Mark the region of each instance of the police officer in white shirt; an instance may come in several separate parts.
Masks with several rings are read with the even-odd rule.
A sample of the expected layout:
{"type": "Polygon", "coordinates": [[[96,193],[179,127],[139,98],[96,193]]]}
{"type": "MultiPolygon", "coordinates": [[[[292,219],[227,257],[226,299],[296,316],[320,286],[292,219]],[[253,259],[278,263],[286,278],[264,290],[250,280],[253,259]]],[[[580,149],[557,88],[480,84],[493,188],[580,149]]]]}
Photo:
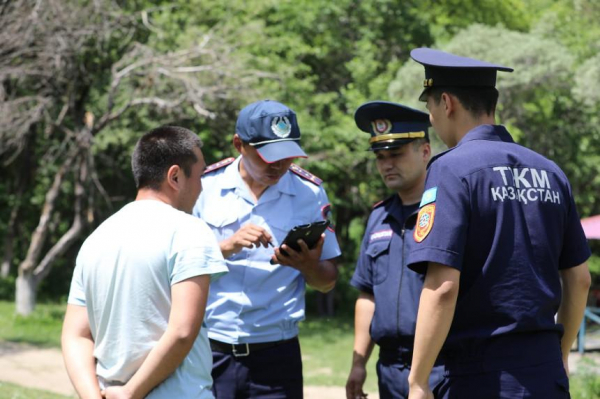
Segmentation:
{"type": "Polygon", "coordinates": [[[327,292],[334,287],[338,272],[334,259],[341,254],[333,228],[328,228],[314,247],[310,248],[300,239],[300,252],[281,244],[288,231],[295,226],[326,220],[331,207],[320,179],[292,163],[295,158],[306,158],[305,154],[299,145],[300,133],[295,113],[285,105],[266,99],[249,105],[240,112],[233,141],[239,157],[226,159],[208,167],[202,180],[203,191],[194,208],[194,214],[204,220],[216,235],[230,273],[211,285],[206,314],[206,323],[213,353],[213,392],[217,398],[303,398],[302,367],[298,336],[298,322],[305,318],[305,283],[322,292],[327,292]]]}

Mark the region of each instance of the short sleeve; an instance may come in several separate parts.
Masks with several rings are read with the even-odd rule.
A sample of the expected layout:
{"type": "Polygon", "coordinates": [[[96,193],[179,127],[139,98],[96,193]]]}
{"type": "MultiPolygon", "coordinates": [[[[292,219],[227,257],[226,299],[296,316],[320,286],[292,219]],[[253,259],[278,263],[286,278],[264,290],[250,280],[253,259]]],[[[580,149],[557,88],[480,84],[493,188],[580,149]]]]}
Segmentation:
{"type": "Polygon", "coordinates": [[[355,271],[350,282],[351,285],[361,291],[369,294],[373,294],[372,265],[369,256],[366,254],[369,234],[366,232],[363,238],[360,252],[355,271]]]}
{"type": "Polygon", "coordinates": [[[564,269],[574,267],[583,263],[591,256],[591,252],[581,224],[581,222],[575,205],[573,196],[569,194],[569,206],[565,228],[563,245],[559,260],[559,269],[564,269]]]}
{"type": "Polygon", "coordinates": [[[186,217],[186,221],[178,231],[175,237],[172,249],[170,279],[172,285],[190,278],[201,275],[211,275],[211,280],[221,276],[228,271],[215,236],[205,222],[192,216],[186,217]]]}
{"type": "Polygon", "coordinates": [[[461,271],[466,242],[470,207],[468,188],[465,181],[459,177],[448,167],[444,167],[442,162],[438,161],[430,165],[427,177],[425,190],[413,234],[414,248],[409,254],[407,263],[412,270],[421,273],[426,273],[427,262],[436,262],[456,269],[461,271]]]}
{"type": "Polygon", "coordinates": [[[68,298],[68,304],[80,306],[86,306],[85,289],[83,283],[83,271],[81,266],[77,263],[74,271],[71,283],[70,290],[68,298]]]}
{"type": "MultiPolygon", "coordinates": [[[[334,228],[330,227],[325,230],[325,240],[320,260],[325,260],[335,258],[341,255],[341,251],[334,228]]],[[[318,193],[317,205],[318,207],[318,217],[313,221],[319,221],[327,219],[327,213],[330,212],[331,207],[327,195],[323,189],[321,188],[318,193]]]]}

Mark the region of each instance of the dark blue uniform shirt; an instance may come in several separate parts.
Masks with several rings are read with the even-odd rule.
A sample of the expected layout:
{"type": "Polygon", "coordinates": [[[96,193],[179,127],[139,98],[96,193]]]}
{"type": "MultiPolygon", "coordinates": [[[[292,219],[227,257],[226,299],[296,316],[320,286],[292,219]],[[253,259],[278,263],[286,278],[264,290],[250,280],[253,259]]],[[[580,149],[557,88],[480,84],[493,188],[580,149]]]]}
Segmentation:
{"type": "Polygon", "coordinates": [[[412,350],[419,300],[423,282],[423,276],[407,268],[405,262],[407,255],[414,243],[410,238],[416,219],[418,204],[403,206],[400,197],[396,194],[374,207],[370,216],[364,236],[356,269],[350,284],[364,292],[374,295],[375,311],[370,330],[371,338],[382,347],[403,347],[412,350]]]}
{"type": "Polygon", "coordinates": [[[408,262],[413,270],[425,272],[426,262],[437,262],[457,269],[461,272],[459,294],[454,318],[447,343],[457,342],[467,338],[484,338],[508,333],[534,331],[562,331],[562,327],[555,324],[554,317],[561,301],[561,287],[558,270],[579,265],[586,261],[590,253],[574,203],[572,192],[567,178],[557,165],[540,155],[515,143],[503,126],[481,125],[472,130],[453,148],[435,157],[430,161],[425,191],[414,236],[418,242],[410,253],[408,262]]]}

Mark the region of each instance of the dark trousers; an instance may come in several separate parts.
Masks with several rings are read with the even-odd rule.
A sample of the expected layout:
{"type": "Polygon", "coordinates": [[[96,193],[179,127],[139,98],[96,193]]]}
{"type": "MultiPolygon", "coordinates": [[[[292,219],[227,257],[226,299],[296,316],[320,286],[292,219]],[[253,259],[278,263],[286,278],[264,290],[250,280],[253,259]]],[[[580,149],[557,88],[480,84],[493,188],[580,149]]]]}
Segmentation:
{"type": "Polygon", "coordinates": [[[570,399],[569,382],[561,361],[541,365],[498,371],[493,371],[472,375],[448,376],[443,380],[434,393],[436,399],[456,399],[461,398],[484,399],[522,399],[526,398],[537,399],[570,399]]]}
{"type": "Polygon", "coordinates": [[[490,339],[485,342],[464,345],[454,348],[455,353],[450,352],[446,359],[446,369],[444,378],[434,391],[435,399],[471,398],[476,399],[520,399],[525,398],[538,399],[570,399],[569,382],[562,361],[560,346],[560,337],[555,333],[530,333],[509,335],[490,339]]]}
{"type": "Polygon", "coordinates": [[[237,357],[230,353],[224,353],[213,350],[213,367],[212,371],[213,383],[213,393],[216,399],[235,399],[250,398],[273,399],[303,399],[303,386],[301,353],[298,338],[276,346],[251,352],[248,356],[237,357]]]}
{"type": "MultiPolygon", "coordinates": [[[[379,395],[380,399],[407,399],[409,393],[408,378],[410,371],[410,364],[412,357],[412,351],[400,349],[393,349],[381,347],[380,352],[380,357],[376,365],[378,380],[379,395]]],[[[432,390],[441,382],[444,374],[444,367],[437,362],[430,375],[429,384],[432,390]]]]}

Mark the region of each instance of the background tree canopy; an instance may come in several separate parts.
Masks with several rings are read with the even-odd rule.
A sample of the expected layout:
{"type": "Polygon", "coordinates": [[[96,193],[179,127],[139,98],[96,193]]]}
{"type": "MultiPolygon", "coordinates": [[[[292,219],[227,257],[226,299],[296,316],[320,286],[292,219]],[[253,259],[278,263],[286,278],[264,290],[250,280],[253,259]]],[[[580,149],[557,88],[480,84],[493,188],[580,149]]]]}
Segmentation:
{"type": "MultiPolygon", "coordinates": [[[[286,103],[298,113],[304,148],[310,156],[302,165],[323,179],[333,205],[336,228],[344,251],[340,279],[334,297],[338,310],[351,312],[355,291],[348,286],[371,205],[388,196],[375,168],[365,135],[354,126],[353,111],[364,102],[381,98],[423,108],[417,100],[423,76],[422,67],[408,59],[411,48],[427,46],[514,67],[513,74],[499,74],[499,88],[501,92],[498,122],[506,124],[519,142],[546,155],[562,167],[571,179],[581,217],[600,213],[596,192],[599,185],[600,37],[600,6],[593,0],[376,0],[368,1],[350,0],[154,1],[113,2],[70,0],[4,2],[0,7],[0,82],[0,163],[0,235],[3,239],[0,298],[25,301],[19,312],[28,313],[37,299],[65,300],[77,251],[86,236],[104,219],[135,197],[129,162],[130,152],[140,134],[162,123],[175,123],[197,131],[205,143],[204,153],[208,163],[233,155],[231,140],[239,108],[260,98],[270,98],[286,103]],[[17,280],[23,286],[15,293],[17,280]]],[[[438,141],[433,143],[438,152],[443,146],[438,141]]]]}

